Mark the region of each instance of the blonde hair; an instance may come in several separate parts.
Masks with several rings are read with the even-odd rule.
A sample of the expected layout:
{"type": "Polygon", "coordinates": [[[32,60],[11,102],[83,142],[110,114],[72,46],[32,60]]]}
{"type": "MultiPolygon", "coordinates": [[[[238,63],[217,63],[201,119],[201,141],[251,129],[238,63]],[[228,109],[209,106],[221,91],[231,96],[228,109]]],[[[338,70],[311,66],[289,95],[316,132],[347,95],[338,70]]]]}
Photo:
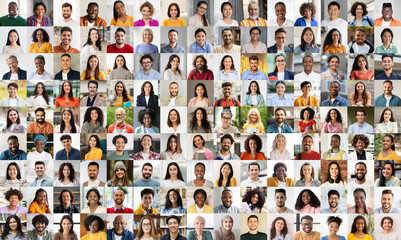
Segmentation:
{"type": "Polygon", "coordinates": [[[199,222],[200,221],[204,223],[206,222],[205,218],[202,216],[199,215],[195,217],[193,221],[194,225],[196,223],[194,222],[199,222]]]}
{"type": "Polygon", "coordinates": [[[251,123],[250,116],[252,112],[256,112],[256,113],[258,117],[258,124],[263,125],[262,121],[261,120],[261,116],[259,110],[257,108],[253,108],[249,110],[247,116],[247,123],[251,124],[249,123],[251,123]]]}
{"type": "Polygon", "coordinates": [[[144,43],[144,34],[145,32],[149,32],[150,33],[152,37],[150,41],[151,43],[153,40],[154,36],[153,32],[150,28],[146,28],[142,33],[142,40],[144,43]]]}

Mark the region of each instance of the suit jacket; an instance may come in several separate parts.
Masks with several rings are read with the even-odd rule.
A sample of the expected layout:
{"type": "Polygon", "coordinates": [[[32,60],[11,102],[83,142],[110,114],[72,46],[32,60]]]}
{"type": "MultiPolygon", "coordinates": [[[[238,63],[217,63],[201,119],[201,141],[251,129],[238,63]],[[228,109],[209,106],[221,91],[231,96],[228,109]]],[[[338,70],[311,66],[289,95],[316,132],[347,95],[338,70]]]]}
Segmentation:
{"type": "MultiPolygon", "coordinates": [[[[106,105],[106,100],[102,97],[98,95],[97,95],[93,104],[93,106],[100,107],[105,107],[106,105]]],[[[80,102],[80,106],[87,106],[87,103],[89,96],[86,96],[82,98],[80,102]]]]}
{"type": "MultiPolygon", "coordinates": [[[[284,79],[287,80],[294,80],[294,72],[290,71],[289,71],[285,69],[284,75],[284,79]]],[[[268,73],[268,78],[273,77],[277,77],[277,72],[270,72],[272,73],[268,73]]]]}
{"type": "Polygon", "coordinates": [[[139,106],[156,107],[158,107],[158,96],[156,95],[153,96],[155,97],[149,97],[149,101],[147,105],[146,104],[146,100],[144,95],[138,95],[137,98],[137,102],[136,104],[139,108],[139,106]]]}
{"type": "MultiPolygon", "coordinates": [[[[79,80],[80,78],[80,74],[79,72],[72,69],[71,68],[67,75],[68,80],[79,80]]],[[[62,69],[60,72],[55,75],[55,80],[63,80],[62,77],[62,69]]]]}
{"type": "MultiPolygon", "coordinates": [[[[277,53],[277,45],[275,44],[272,46],[268,47],[267,52],[270,53],[277,53]]],[[[284,46],[285,53],[293,53],[292,49],[286,46],[284,46]]]]}
{"type": "MultiPolygon", "coordinates": [[[[99,187],[105,187],[105,182],[100,181],[99,184],[98,188],[99,187]]],[[[87,181],[83,183],[83,187],[87,187],[88,185],[88,181],[87,181]]]]}

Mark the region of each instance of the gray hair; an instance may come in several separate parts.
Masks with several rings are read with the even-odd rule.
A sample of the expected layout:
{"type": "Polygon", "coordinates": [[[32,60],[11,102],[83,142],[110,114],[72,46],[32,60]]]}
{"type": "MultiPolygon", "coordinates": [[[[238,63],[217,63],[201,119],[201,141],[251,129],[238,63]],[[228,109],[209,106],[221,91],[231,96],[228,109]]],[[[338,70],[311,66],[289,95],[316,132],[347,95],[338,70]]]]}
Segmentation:
{"type": "Polygon", "coordinates": [[[248,6],[248,10],[252,5],[256,5],[258,8],[259,10],[259,6],[257,2],[256,1],[252,1],[250,2],[249,2],[248,6]]]}
{"type": "Polygon", "coordinates": [[[276,148],[277,142],[279,137],[283,137],[284,139],[284,150],[285,150],[287,142],[285,136],[282,134],[277,134],[274,139],[273,142],[272,146],[272,150],[275,150],[276,148]]]}
{"type": "Polygon", "coordinates": [[[226,115],[226,113],[231,115],[231,119],[233,115],[230,109],[225,109],[221,112],[221,116],[222,118],[225,113],[226,115]]]}
{"type": "Polygon", "coordinates": [[[125,116],[125,110],[123,108],[119,108],[114,111],[117,112],[119,110],[121,110],[125,116]]]}

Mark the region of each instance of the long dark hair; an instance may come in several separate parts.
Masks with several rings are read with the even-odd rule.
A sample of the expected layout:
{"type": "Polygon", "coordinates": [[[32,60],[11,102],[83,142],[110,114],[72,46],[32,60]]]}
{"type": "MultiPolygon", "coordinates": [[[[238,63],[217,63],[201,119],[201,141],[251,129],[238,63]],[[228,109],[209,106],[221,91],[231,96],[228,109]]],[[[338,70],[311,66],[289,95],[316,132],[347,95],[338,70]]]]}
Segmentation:
{"type": "Polygon", "coordinates": [[[147,134],[143,135],[139,142],[140,143],[139,146],[140,151],[144,151],[143,150],[142,142],[145,137],[149,137],[151,141],[150,151],[154,151],[153,147],[154,143],[153,145],[153,139],[151,135],[147,134]]]}
{"type": "Polygon", "coordinates": [[[74,115],[72,111],[73,110],[71,110],[67,108],[63,110],[61,114],[61,121],[60,128],[60,132],[63,133],[65,129],[65,123],[62,117],[65,111],[69,112],[71,116],[70,121],[71,129],[71,133],[77,133],[77,131],[74,120],[74,115]]]}
{"type": "Polygon", "coordinates": [[[116,61],[118,57],[122,57],[124,61],[123,68],[129,71],[128,67],[126,65],[126,61],[124,56],[122,55],[117,55],[115,59],[113,69],[116,69],[117,68],[117,64],[116,61]]]}
{"type": "Polygon", "coordinates": [[[71,224],[71,228],[69,232],[69,234],[74,234],[74,230],[73,229],[74,223],[72,218],[68,215],[64,215],[60,221],[59,226],[60,224],[60,227],[58,231],[61,233],[63,233],[62,223],[66,218],[71,224]]]}
{"type": "Polygon", "coordinates": [[[10,162],[12,163],[8,164],[6,171],[6,178],[7,180],[11,180],[11,178],[8,172],[10,167],[12,166],[16,166],[15,167],[17,171],[17,177],[16,177],[19,181],[21,178],[21,172],[19,167],[17,163],[15,162],[10,162]]]}
{"type": "Polygon", "coordinates": [[[98,107],[91,107],[87,109],[85,113],[83,122],[85,123],[86,122],[91,122],[91,113],[94,109],[96,111],[98,115],[97,122],[99,122],[101,126],[102,125],[103,125],[104,118],[102,110],[98,107]]]}
{"type": "MultiPolygon", "coordinates": [[[[285,56],[283,54],[279,54],[275,56],[275,62],[276,62],[278,57],[284,57],[285,61],[286,60],[285,56]]],[[[273,72],[276,76],[277,75],[278,69],[277,65],[275,65],[275,68],[273,72]]]]}
{"type": "Polygon", "coordinates": [[[362,215],[358,215],[358,216],[354,218],[354,220],[352,224],[351,233],[355,233],[357,231],[356,226],[356,224],[357,220],[362,219],[364,223],[363,233],[368,234],[368,230],[366,220],[362,215]]]}
{"type": "Polygon", "coordinates": [[[170,191],[171,192],[175,192],[177,195],[177,204],[180,208],[181,207],[183,206],[182,199],[178,191],[179,190],[173,189],[169,189],[167,193],[165,199],[166,197],[165,208],[165,209],[169,209],[172,208],[172,203],[169,198],[170,191]]]}
{"type": "Polygon", "coordinates": [[[64,167],[68,167],[70,171],[70,173],[68,177],[68,179],[72,182],[76,179],[75,176],[75,170],[73,166],[70,162],[65,162],[61,164],[59,168],[58,174],[59,176],[58,180],[62,182],[64,178],[63,171],[64,167]]]}
{"type": "Polygon", "coordinates": [[[96,135],[91,135],[88,140],[88,147],[86,153],[89,153],[91,150],[91,146],[90,148],[89,142],[92,137],[95,138],[96,142],[96,147],[99,148],[100,148],[100,140],[98,136],[96,135]]]}
{"type": "Polygon", "coordinates": [[[208,130],[211,129],[211,125],[209,121],[207,119],[207,113],[205,109],[200,107],[199,107],[193,112],[192,119],[190,122],[190,129],[194,130],[197,126],[197,120],[196,115],[198,111],[201,111],[203,115],[203,117],[201,121],[201,125],[202,129],[208,130]]]}
{"type": "Polygon", "coordinates": [[[235,70],[234,62],[233,57],[229,55],[225,55],[222,59],[220,63],[219,69],[221,70],[225,69],[224,62],[224,61],[226,58],[230,58],[232,62],[232,64],[230,68],[231,70],[235,70]]]}
{"type": "Polygon", "coordinates": [[[358,54],[355,58],[352,66],[351,72],[355,70],[360,70],[360,68],[358,64],[358,61],[361,56],[365,61],[366,64],[365,67],[368,71],[369,67],[368,61],[366,56],[362,54],[358,54]]]}
{"type": "Polygon", "coordinates": [[[390,138],[392,143],[391,148],[394,152],[395,150],[394,137],[390,134],[386,134],[383,138],[384,140],[385,137],[389,137],[390,138]]]}
{"type": "Polygon", "coordinates": [[[390,111],[391,115],[390,122],[395,122],[393,115],[393,113],[391,109],[390,108],[386,108],[382,111],[381,116],[379,122],[380,123],[384,122],[384,114],[386,111],[390,111]]]}
{"type": "Polygon", "coordinates": [[[378,186],[380,186],[385,187],[386,185],[385,184],[386,180],[384,176],[383,175],[383,169],[385,166],[386,165],[390,164],[392,169],[392,174],[390,175],[394,176],[395,172],[394,174],[394,169],[395,167],[393,162],[389,161],[385,161],[382,166],[380,172],[379,178],[379,182],[378,186]]]}
{"type": "Polygon", "coordinates": [[[228,179],[226,183],[226,186],[230,186],[231,179],[233,176],[233,169],[232,165],[228,162],[225,162],[221,165],[219,173],[218,186],[221,187],[222,187],[223,175],[221,172],[223,167],[227,165],[228,166],[230,167],[230,173],[228,177],[228,179]]]}
{"type": "Polygon", "coordinates": [[[333,45],[333,41],[332,36],[335,31],[337,31],[339,34],[339,39],[338,43],[341,44],[341,34],[339,30],[335,28],[332,28],[328,33],[324,41],[323,46],[323,51],[326,51],[326,47],[328,48],[332,43],[333,45]]]}
{"type": "Polygon", "coordinates": [[[362,84],[364,86],[364,90],[362,94],[363,101],[363,105],[366,105],[367,101],[367,97],[366,86],[363,81],[359,81],[355,84],[354,91],[354,101],[356,102],[358,97],[357,86],[358,84],[362,84]]]}
{"type": "MultiPolygon", "coordinates": [[[[179,62],[181,61],[179,56],[175,54],[171,54],[173,55],[170,55],[168,62],[164,71],[169,70],[167,69],[171,69],[172,65],[171,67],[171,62],[175,59],[173,58],[178,58],[179,62]]],[[[177,72],[182,75],[182,73],[180,69],[179,68],[178,66],[177,68],[177,72]]]]}
{"type": "MultiPolygon", "coordinates": [[[[207,19],[205,15],[207,14],[205,13],[206,14],[202,15],[202,20],[203,26],[208,26],[208,24],[207,19]]],[[[202,5],[200,4],[206,4],[208,7],[208,3],[205,1],[199,1],[197,5],[197,9],[198,8],[202,5]]]]}
{"type": "Polygon", "coordinates": [[[73,91],[72,84],[70,82],[66,81],[64,81],[62,85],[60,93],[58,97],[61,98],[65,95],[64,86],[64,84],[68,83],[70,86],[70,91],[68,95],[68,96],[70,100],[70,101],[74,101],[73,91]]]}
{"type": "Polygon", "coordinates": [[[285,238],[288,233],[288,229],[286,221],[283,217],[279,217],[275,218],[271,225],[270,234],[270,240],[273,240],[276,236],[276,230],[275,226],[276,222],[280,220],[284,222],[284,226],[280,233],[284,238],[285,238]]]}
{"type": "Polygon", "coordinates": [[[123,96],[123,101],[125,102],[129,101],[128,94],[128,92],[127,92],[125,84],[124,85],[123,81],[118,81],[115,85],[114,89],[116,93],[116,88],[119,83],[121,83],[123,87],[122,98],[123,96]]]}
{"type": "Polygon", "coordinates": [[[251,89],[250,89],[252,84],[255,83],[257,85],[257,89],[256,93],[258,94],[262,94],[260,92],[260,88],[258,82],[256,81],[251,81],[248,87],[248,91],[246,92],[247,96],[249,94],[251,94],[251,89]]]}
{"type": "Polygon", "coordinates": [[[331,165],[336,165],[338,169],[338,175],[336,181],[336,182],[338,181],[339,182],[343,181],[342,178],[341,173],[341,169],[339,163],[335,161],[333,161],[329,163],[328,166],[328,176],[329,176],[328,180],[329,182],[331,178],[332,179],[330,172],[330,169],[331,165]]]}
{"type": "Polygon", "coordinates": [[[8,216],[6,222],[4,223],[4,227],[0,238],[3,240],[8,239],[7,237],[10,232],[11,234],[11,229],[9,225],[11,219],[15,219],[15,220],[17,223],[17,232],[16,237],[24,238],[25,236],[24,232],[22,230],[22,225],[20,219],[17,215],[13,214],[8,216]]]}
{"type": "Polygon", "coordinates": [[[305,27],[302,32],[301,37],[301,42],[300,47],[302,51],[306,51],[305,50],[308,45],[304,39],[304,35],[305,35],[307,31],[311,31],[313,35],[313,40],[312,38],[311,46],[315,46],[315,36],[311,27],[305,27]]]}
{"type": "Polygon", "coordinates": [[[95,80],[99,80],[100,78],[100,69],[99,67],[100,63],[99,59],[96,55],[92,55],[88,58],[87,62],[85,78],[85,80],[89,80],[91,78],[90,74],[91,70],[91,68],[89,64],[89,62],[92,58],[96,58],[98,62],[96,67],[95,70],[95,80]]]}
{"type": "Polygon", "coordinates": [[[184,181],[182,175],[181,171],[177,163],[176,162],[172,162],[168,164],[166,172],[165,177],[164,179],[166,180],[170,178],[171,176],[169,172],[169,170],[170,166],[174,165],[177,169],[178,173],[177,174],[177,178],[181,180],[182,181],[184,181]]]}
{"type": "Polygon", "coordinates": [[[18,38],[16,42],[17,45],[20,46],[21,46],[20,43],[20,38],[18,33],[15,29],[11,29],[8,33],[6,46],[10,45],[11,43],[11,41],[9,39],[10,34],[14,32],[15,33],[16,33],[18,38]]]}
{"type": "Polygon", "coordinates": [[[116,22],[119,16],[118,12],[115,10],[115,6],[117,3],[121,3],[124,7],[126,5],[122,2],[124,1],[118,0],[114,2],[113,7],[113,17],[116,22]]]}
{"type": "Polygon", "coordinates": [[[49,105],[49,97],[44,84],[42,82],[38,82],[35,86],[34,94],[33,95],[35,99],[38,95],[38,91],[37,89],[39,85],[41,85],[43,89],[43,91],[42,95],[48,105],[49,105]]]}
{"type": "Polygon", "coordinates": [[[43,41],[45,42],[49,42],[50,40],[50,38],[46,30],[42,28],[39,28],[37,29],[33,32],[31,38],[32,36],[32,41],[34,42],[38,42],[38,40],[36,36],[36,35],[38,31],[42,31],[43,37],[43,41]]]}
{"type": "Polygon", "coordinates": [[[318,197],[309,189],[303,189],[299,194],[296,200],[295,209],[298,210],[302,209],[305,205],[302,200],[302,196],[304,192],[306,192],[310,195],[311,199],[311,200],[309,204],[310,206],[315,207],[315,208],[320,207],[320,201],[318,197]]]}
{"type": "Polygon", "coordinates": [[[167,144],[166,151],[171,151],[170,143],[171,139],[175,139],[177,145],[176,149],[178,149],[175,151],[181,154],[182,153],[182,149],[180,143],[179,137],[176,135],[172,134],[172,136],[171,134],[167,141],[167,144]]]}
{"type": "Polygon", "coordinates": [[[330,122],[332,119],[330,115],[331,111],[336,111],[337,115],[336,121],[342,124],[343,119],[341,114],[338,109],[334,108],[330,109],[327,113],[325,118],[325,122],[330,122]]]}
{"type": "MultiPolygon", "coordinates": [[[[91,31],[93,30],[98,32],[97,30],[96,28],[91,28],[88,32],[88,37],[87,42],[82,46],[87,46],[85,45],[91,46],[92,44],[91,37],[90,39],[91,31]]],[[[99,36],[98,39],[95,44],[99,50],[100,52],[102,48],[100,39],[99,32],[98,35],[99,36]]]]}
{"type": "Polygon", "coordinates": [[[12,125],[12,121],[9,118],[9,113],[13,111],[15,111],[18,115],[17,124],[20,124],[20,118],[18,110],[14,108],[10,108],[7,112],[7,120],[6,129],[10,129],[8,128],[12,125]]]}
{"type": "Polygon", "coordinates": [[[32,203],[37,202],[37,195],[42,192],[44,192],[46,195],[46,201],[47,205],[49,204],[48,200],[48,196],[46,191],[42,188],[40,188],[36,190],[34,199],[33,200],[31,203],[32,205],[32,203]]]}
{"type": "Polygon", "coordinates": [[[248,205],[251,204],[250,208],[253,210],[256,208],[262,209],[266,199],[262,192],[262,191],[257,188],[253,189],[251,189],[246,192],[242,199],[242,202],[246,202],[248,205]],[[256,193],[258,196],[258,201],[254,206],[251,202],[252,197],[255,195],[256,193]]]}
{"type": "Polygon", "coordinates": [[[196,89],[200,86],[203,87],[204,91],[203,97],[204,96],[206,98],[208,98],[207,90],[205,84],[201,83],[200,83],[196,84],[196,85],[194,89],[194,96],[197,97],[196,89]]]}
{"type": "MultiPolygon", "coordinates": [[[[355,200],[355,194],[358,192],[362,193],[365,197],[366,199],[366,193],[364,189],[362,188],[356,188],[353,193],[354,198],[355,200]]],[[[361,213],[368,213],[367,206],[366,208],[366,203],[364,203],[363,206],[363,212],[361,213]]],[[[355,213],[360,213],[357,210],[357,206],[355,204],[355,213]]]]}

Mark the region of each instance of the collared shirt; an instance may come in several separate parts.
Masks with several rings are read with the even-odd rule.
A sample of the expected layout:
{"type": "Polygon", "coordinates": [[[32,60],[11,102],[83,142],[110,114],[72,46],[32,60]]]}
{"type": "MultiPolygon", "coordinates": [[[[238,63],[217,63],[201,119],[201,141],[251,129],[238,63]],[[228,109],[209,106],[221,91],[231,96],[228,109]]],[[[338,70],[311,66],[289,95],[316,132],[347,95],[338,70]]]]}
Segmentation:
{"type": "Polygon", "coordinates": [[[56,53],[80,53],[80,51],[78,49],[74,48],[70,45],[69,44],[69,48],[66,50],[65,51],[62,45],[62,43],[59,44],[61,45],[55,46],[54,45],[54,49],[53,52],[56,53]]]}
{"type": "MultiPolygon", "coordinates": [[[[369,26],[373,27],[374,25],[374,20],[370,17],[366,15],[362,17],[362,26],[366,26],[369,27],[369,26]]],[[[355,18],[350,22],[349,26],[353,27],[356,26],[357,26],[355,19],[355,18]]]]}
{"type": "MultiPolygon", "coordinates": [[[[53,179],[46,175],[45,174],[44,178],[43,178],[40,186],[43,187],[52,187],[53,185],[53,179]]],[[[33,182],[32,182],[30,186],[32,187],[36,187],[37,185],[38,178],[37,176],[33,182]]]]}
{"type": "Polygon", "coordinates": [[[181,46],[177,44],[176,47],[173,48],[170,44],[168,44],[162,48],[161,49],[161,53],[185,53],[185,49],[181,46]]]}
{"type": "Polygon", "coordinates": [[[320,74],[317,73],[313,71],[309,74],[310,75],[306,74],[304,71],[300,73],[295,75],[294,78],[294,80],[309,81],[320,81],[321,79],[321,78],[320,74]]]}
{"type": "Polygon", "coordinates": [[[71,148],[70,152],[67,154],[65,149],[63,149],[57,152],[56,155],[55,160],[79,160],[81,159],[80,155],[80,151],[78,149],[72,148],[71,148]]]}
{"type": "MultiPolygon", "coordinates": [[[[275,123],[274,123],[270,125],[268,125],[267,129],[267,133],[279,133],[278,125],[276,121],[275,123]]],[[[288,125],[284,123],[283,123],[281,131],[281,133],[294,133],[293,129],[288,125]]]]}
{"type": "MultiPolygon", "coordinates": [[[[34,229],[30,231],[29,230],[26,236],[26,239],[29,240],[36,240],[38,239],[37,235],[37,231],[38,230],[34,229]]],[[[46,229],[44,231],[44,235],[43,235],[41,240],[53,240],[53,232],[46,229]]]]}
{"type": "MultiPolygon", "coordinates": [[[[96,17],[95,22],[94,20],[94,25],[92,26],[107,26],[107,24],[105,20],[99,17],[96,17]]],[[[88,26],[88,16],[86,15],[82,17],[80,17],[80,26],[88,26]]]]}
{"type": "Polygon", "coordinates": [[[349,126],[348,134],[349,133],[374,133],[374,131],[373,127],[369,124],[365,122],[364,122],[362,126],[360,126],[358,122],[355,123],[349,126]]]}
{"type": "Polygon", "coordinates": [[[341,214],[346,213],[348,212],[344,211],[339,208],[337,208],[337,210],[333,213],[330,208],[324,208],[326,209],[321,209],[321,214],[341,214]]]}
{"type": "Polygon", "coordinates": [[[249,18],[243,20],[243,21],[240,22],[240,26],[256,26],[256,20],[257,22],[257,26],[267,26],[267,20],[264,19],[259,17],[255,20],[251,18],[247,17],[249,18]]]}
{"type": "Polygon", "coordinates": [[[234,70],[231,70],[227,75],[224,70],[225,69],[218,71],[218,80],[238,80],[239,78],[238,72],[234,70]]]}
{"type": "MultiPolygon", "coordinates": [[[[388,213],[392,214],[393,213],[401,213],[401,210],[398,208],[392,207],[392,205],[388,213]]],[[[384,213],[382,207],[378,207],[380,208],[376,208],[374,212],[374,213],[378,213],[382,214],[384,213]]]]}
{"type": "Polygon", "coordinates": [[[320,49],[319,47],[314,45],[308,46],[306,46],[304,51],[302,50],[300,45],[299,44],[296,48],[295,46],[294,53],[320,53],[320,49]]]}
{"type": "MultiPolygon", "coordinates": [[[[37,16],[35,15],[28,17],[27,22],[27,26],[36,26],[38,25],[37,16]]],[[[51,26],[51,23],[48,17],[47,16],[43,16],[42,22],[40,24],[41,27],[46,26],[51,26]]]]}
{"type": "Polygon", "coordinates": [[[327,97],[329,98],[325,100],[319,105],[322,106],[347,106],[347,99],[346,99],[342,97],[338,94],[334,101],[332,103],[331,96],[327,97]]]}
{"type": "MultiPolygon", "coordinates": [[[[387,106],[387,100],[383,93],[382,95],[378,96],[375,100],[375,106],[378,107],[383,107],[387,106]]],[[[397,96],[393,94],[392,94],[389,101],[389,106],[401,106],[401,99],[397,96]]]]}
{"type": "Polygon", "coordinates": [[[247,179],[241,182],[241,187],[259,187],[266,186],[266,180],[262,181],[261,177],[260,179],[259,177],[257,181],[250,180],[252,179],[249,176],[247,179]]]}
{"type": "Polygon", "coordinates": [[[383,46],[385,45],[381,45],[375,49],[375,53],[378,54],[392,54],[399,53],[398,49],[394,44],[390,43],[390,47],[387,49],[383,46]]]}
{"type": "Polygon", "coordinates": [[[267,78],[266,74],[262,71],[258,69],[256,73],[254,75],[251,71],[251,69],[248,70],[243,73],[241,80],[267,80],[267,78]]]}
{"type": "Polygon", "coordinates": [[[190,46],[190,53],[213,53],[212,45],[209,42],[205,41],[203,47],[199,46],[200,45],[196,42],[192,43],[190,46]]]}
{"type": "Polygon", "coordinates": [[[35,121],[28,126],[27,133],[38,133],[42,134],[47,133],[53,133],[53,125],[50,123],[46,121],[44,123],[42,127],[40,127],[36,121],[35,121]]]}
{"type": "Polygon", "coordinates": [[[388,77],[386,73],[384,73],[380,74],[376,76],[375,75],[375,80],[399,80],[401,79],[401,75],[400,75],[396,73],[392,72],[388,77]]]}
{"type": "Polygon", "coordinates": [[[213,80],[214,78],[213,72],[211,70],[207,69],[205,70],[201,73],[197,70],[194,69],[189,73],[188,80],[213,80]]]}
{"type": "Polygon", "coordinates": [[[160,80],[160,73],[152,68],[148,74],[146,73],[145,73],[144,69],[142,69],[135,74],[134,79],[137,80],[160,80]]]}
{"type": "Polygon", "coordinates": [[[24,151],[19,149],[17,154],[16,155],[12,155],[10,150],[8,148],[7,150],[3,151],[0,156],[0,160],[26,160],[27,158],[27,153],[24,151]]]}
{"type": "Polygon", "coordinates": [[[278,94],[276,93],[272,98],[270,101],[270,106],[294,106],[293,101],[291,98],[285,96],[285,94],[283,98],[280,98],[278,94]]]}

